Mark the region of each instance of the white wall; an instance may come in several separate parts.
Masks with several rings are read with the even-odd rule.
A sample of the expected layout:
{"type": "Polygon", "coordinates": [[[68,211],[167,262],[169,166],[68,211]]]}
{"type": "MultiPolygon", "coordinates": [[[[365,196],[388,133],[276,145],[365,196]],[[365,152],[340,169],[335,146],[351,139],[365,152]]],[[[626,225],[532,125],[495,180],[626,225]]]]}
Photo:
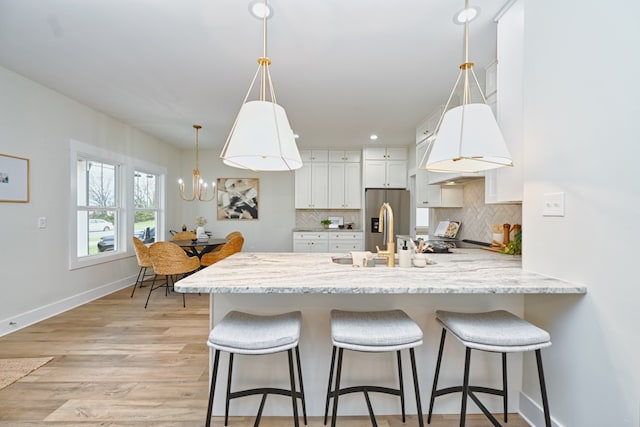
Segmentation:
{"type": "Polygon", "coordinates": [[[166,229],[178,229],[184,222],[191,228],[195,226],[195,217],[202,215],[208,219],[207,229],[212,230],[216,236],[224,236],[230,231],[239,230],[245,234],[245,251],[290,251],[292,247],[291,231],[295,224],[293,196],[294,173],[253,173],[227,167],[220,163],[218,150],[201,152],[201,167],[203,175],[210,180],[219,177],[260,177],[260,219],[256,221],[216,221],[214,202],[184,202],[178,197],[176,180],[181,176],[188,181],[194,164],[194,151],[180,150],[10,71],[0,67],[0,153],[30,158],[30,203],[0,203],[0,233],[2,245],[0,268],[2,273],[0,307],[0,335],[7,333],[133,283],[138,267],[132,252],[132,257],[95,266],[69,271],[68,266],[69,166],[69,143],[72,139],[103,148],[167,168],[166,229]],[[47,229],[37,229],[37,217],[47,217],[47,229]]]}
{"type": "MultiPolygon", "coordinates": [[[[246,239],[242,251],[266,252],[292,251],[292,230],[295,226],[294,189],[294,172],[255,172],[229,167],[223,164],[219,158],[220,150],[200,150],[200,165],[201,173],[208,183],[218,178],[259,178],[259,197],[258,204],[259,216],[257,220],[216,220],[216,202],[182,202],[178,196],[176,179],[167,184],[167,200],[173,200],[180,205],[180,213],[175,223],[167,223],[167,229],[179,230],[183,223],[190,229],[195,228],[195,217],[202,216],[208,220],[205,229],[217,237],[223,237],[231,231],[241,231],[246,239]]],[[[181,169],[189,192],[191,172],[195,161],[195,150],[183,154],[181,169]]]]}
{"type": "MultiPolygon", "coordinates": [[[[640,176],[638,169],[640,124],[638,102],[639,94],[637,72],[640,66],[638,54],[640,3],[619,0],[594,2],[538,0],[525,3],[525,133],[525,188],[523,208],[523,261],[525,269],[584,284],[589,288],[585,297],[549,296],[525,297],[526,318],[548,329],[552,335],[553,347],[543,351],[553,418],[563,426],[580,427],[600,426],[633,427],[640,425],[640,371],[638,360],[640,349],[640,310],[640,281],[636,272],[640,234],[640,176]],[[557,191],[566,193],[566,216],[562,218],[542,217],[542,194],[557,191]]],[[[524,380],[524,393],[540,402],[534,362],[530,358],[524,380]]]]}
{"type": "MultiPolygon", "coordinates": [[[[168,160],[179,156],[179,151],[132,128],[5,69],[0,68],[0,153],[30,158],[30,203],[0,203],[0,232],[2,247],[0,266],[2,273],[0,308],[0,335],[94,298],[131,283],[138,269],[135,257],[127,258],[91,267],[70,271],[68,267],[69,224],[69,141],[73,139],[138,158],[160,165],[168,165],[169,175],[174,175],[168,160]],[[47,217],[47,229],[37,229],[37,217],[47,217]]],[[[174,215],[169,208],[168,219],[174,215]]]]}

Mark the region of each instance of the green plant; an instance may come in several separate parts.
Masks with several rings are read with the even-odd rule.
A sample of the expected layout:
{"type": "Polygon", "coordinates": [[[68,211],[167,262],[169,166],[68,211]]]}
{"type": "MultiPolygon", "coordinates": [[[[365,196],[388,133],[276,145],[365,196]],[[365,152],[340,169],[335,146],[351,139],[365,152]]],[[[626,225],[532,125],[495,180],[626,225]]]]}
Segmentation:
{"type": "Polygon", "coordinates": [[[324,225],[328,225],[331,224],[331,220],[327,219],[323,219],[325,220],[321,220],[320,223],[324,225]]]}
{"type": "Polygon", "coordinates": [[[501,252],[505,254],[516,255],[521,255],[521,230],[518,230],[514,235],[514,237],[505,247],[501,252]]]}

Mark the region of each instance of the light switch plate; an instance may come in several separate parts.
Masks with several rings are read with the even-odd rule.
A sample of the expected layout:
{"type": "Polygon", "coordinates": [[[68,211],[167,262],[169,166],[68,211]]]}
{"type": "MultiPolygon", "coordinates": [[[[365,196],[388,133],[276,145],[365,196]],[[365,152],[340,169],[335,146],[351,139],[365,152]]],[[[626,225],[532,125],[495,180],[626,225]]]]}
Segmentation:
{"type": "Polygon", "coordinates": [[[563,217],[565,214],[565,192],[557,192],[555,193],[545,193],[543,196],[543,207],[542,216],[556,216],[563,217]]]}
{"type": "Polygon", "coordinates": [[[47,218],[45,217],[39,217],[38,220],[38,228],[43,229],[47,227],[47,218]]]}

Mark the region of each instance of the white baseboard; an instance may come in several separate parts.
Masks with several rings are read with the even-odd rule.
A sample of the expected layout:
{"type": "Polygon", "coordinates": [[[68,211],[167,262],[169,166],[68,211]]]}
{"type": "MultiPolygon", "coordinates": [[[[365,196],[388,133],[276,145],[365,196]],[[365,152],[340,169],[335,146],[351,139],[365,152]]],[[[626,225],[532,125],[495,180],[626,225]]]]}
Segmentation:
{"type": "MultiPolygon", "coordinates": [[[[519,415],[531,426],[538,427],[542,427],[545,425],[543,408],[536,402],[527,395],[520,391],[519,396],[519,415]]],[[[565,427],[559,423],[551,417],[551,423],[553,427],[565,427]]]]}
{"type": "Polygon", "coordinates": [[[107,284],[55,302],[15,316],[4,319],[0,319],[0,337],[16,331],[79,306],[112,293],[119,290],[132,285],[136,278],[132,276],[124,278],[112,283],[107,284]]]}

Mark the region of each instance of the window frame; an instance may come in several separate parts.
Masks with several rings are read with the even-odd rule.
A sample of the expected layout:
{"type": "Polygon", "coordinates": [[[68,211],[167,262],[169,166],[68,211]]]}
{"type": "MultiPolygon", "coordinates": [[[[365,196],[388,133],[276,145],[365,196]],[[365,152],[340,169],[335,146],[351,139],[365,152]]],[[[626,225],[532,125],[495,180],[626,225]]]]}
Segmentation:
{"type": "Polygon", "coordinates": [[[72,270],[101,264],[133,256],[135,255],[131,240],[126,238],[133,235],[134,229],[135,208],[134,203],[134,172],[142,170],[158,176],[158,215],[156,231],[156,239],[164,234],[165,201],[164,196],[165,182],[167,173],[166,168],[102,148],[74,140],[70,140],[70,186],[68,236],[69,269],[72,270]],[[79,159],[93,160],[117,165],[116,180],[116,203],[118,211],[117,220],[114,225],[116,230],[115,236],[119,244],[117,250],[104,252],[92,255],[82,256],[77,255],[78,226],[77,221],[78,213],[77,196],[77,163],[79,159]]]}

